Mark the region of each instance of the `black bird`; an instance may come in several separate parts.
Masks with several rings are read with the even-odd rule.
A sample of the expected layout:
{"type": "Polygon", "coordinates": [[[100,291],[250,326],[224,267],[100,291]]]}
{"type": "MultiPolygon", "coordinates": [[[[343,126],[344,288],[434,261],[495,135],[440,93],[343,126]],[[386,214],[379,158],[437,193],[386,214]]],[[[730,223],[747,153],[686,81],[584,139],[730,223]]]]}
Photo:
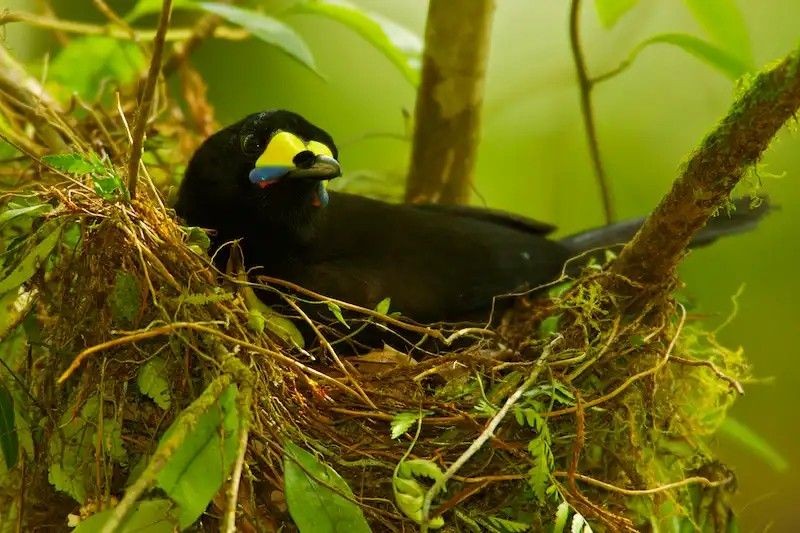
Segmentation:
{"type": "MultiPolygon", "coordinates": [[[[189,224],[216,230],[215,246],[240,238],[247,267],[263,266],[262,274],[292,282],[318,293],[369,308],[390,296],[392,309],[419,322],[476,320],[488,317],[494,297],[527,287],[535,287],[557,278],[567,260],[586,251],[627,241],[641,224],[639,219],[590,230],[556,241],[545,238],[555,227],[496,210],[459,206],[392,204],[356,195],[326,191],[327,181],[340,175],[338,151],[330,135],[295,113],[281,110],[254,114],[213,134],[198,148],[187,168],[175,210],[189,224]]],[[[715,217],[693,244],[706,244],[718,237],[751,229],[765,211],[737,210],[731,217],[715,217]]]]}

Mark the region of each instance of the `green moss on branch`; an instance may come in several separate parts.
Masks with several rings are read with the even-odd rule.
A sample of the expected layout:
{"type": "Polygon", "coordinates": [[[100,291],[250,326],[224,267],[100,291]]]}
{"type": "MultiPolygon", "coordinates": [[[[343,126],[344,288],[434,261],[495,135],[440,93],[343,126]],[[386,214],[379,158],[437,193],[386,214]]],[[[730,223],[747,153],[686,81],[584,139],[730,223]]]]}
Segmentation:
{"type": "Polygon", "coordinates": [[[728,114],[703,141],[700,147],[691,157],[670,191],[648,218],[638,233],[623,250],[613,267],[613,272],[632,281],[625,290],[633,296],[640,296],[667,286],[692,237],[727,200],[735,185],[739,182],[746,170],[758,160],[782,126],[795,115],[800,107],[800,48],[772,68],[759,74],[750,86],[733,105],[728,114]]]}

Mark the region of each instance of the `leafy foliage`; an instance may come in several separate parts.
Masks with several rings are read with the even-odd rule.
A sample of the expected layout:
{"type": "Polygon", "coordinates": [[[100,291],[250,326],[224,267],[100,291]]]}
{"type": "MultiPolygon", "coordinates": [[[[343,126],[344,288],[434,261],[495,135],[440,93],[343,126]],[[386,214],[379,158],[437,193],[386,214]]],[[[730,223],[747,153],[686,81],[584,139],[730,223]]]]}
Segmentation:
{"type": "Polygon", "coordinates": [[[721,435],[738,443],[760,458],[772,468],[779,472],[785,471],[789,466],[788,462],[779,451],[774,448],[771,444],[749,427],[736,419],[728,416],[722,423],[719,429],[721,435]]]}
{"type": "Polygon", "coordinates": [[[172,397],[166,362],[161,356],[155,356],[140,367],[137,377],[137,384],[141,393],[149,397],[163,410],[168,410],[171,404],[172,397]]]}
{"type": "MultiPolygon", "coordinates": [[[[236,387],[231,384],[223,393],[214,405],[199,416],[193,429],[169,457],[168,461],[158,475],[157,486],[178,505],[177,517],[181,528],[187,527],[196,521],[204,511],[227,477],[236,455],[239,418],[236,406],[236,387]]],[[[160,439],[159,447],[168,446],[176,427],[174,423],[160,439]]]]}
{"type": "Polygon", "coordinates": [[[16,465],[19,453],[19,444],[15,421],[15,416],[14,401],[10,392],[2,381],[0,381],[0,449],[5,463],[6,469],[10,470],[16,465]]]}
{"type": "Polygon", "coordinates": [[[530,530],[530,525],[525,523],[506,519],[495,516],[477,518],[477,522],[487,531],[491,533],[523,533],[530,530]]]}
{"type": "Polygon", "coordinates": [[[714,42],[727,52],[749,67],[752,67],[753,60],[748,31],[744,18],[736,3],[736,0],[684,0],[695,18],[714,42]]]}
{"type": "Polygon", "coordinates": [[[115,419],[105,418],[99,421],[100,399],[96,395],[89,398],[83,405],[78,413],[68,410],[62,415],[59,426],[60,430],[53,435],[48,446],[50,463],[49,470],[49,480],[57,489],[67,493],[80,503],[84,503],[89,495],[88,491],[93,481],[95,456],[98,451],[115,462],[123,462],[125,458],[125,451],[122,443],[119,423],[115,419]],[[100,429],[97,424],[102,424],[102,437],[98,439],[97,433],[100,429]]]}
{"type": "Polygon", "coordinates": [[[113,201],[123,198],[128,200],[128,192],[121,178],[114,168],[106,165],[95,153],[88,158],[76,153],[47,155],[42,158],[44,162],[56,170],[77,176],[90,175],[92,179],[93,188],[98,195],[107,200],[113,201]]]}
{"type": "Polygon", "coordinates": [[[369,533],[370,529],[361,509],[354,501],[354,495],[345,481],[329,466],[310,453],[288,440],[284,447],[284,481],[286,500],[292,517],[300,531],[331,533],[346,531],[353,533],[369,533]]]}
{"type": "Polygon", "coordinates": [[[31,205],[21,205],[14,202],[9,202],[7,209],[0,213],[0,228],[6,224],[17,220],[21,218],[27,218],[37,216],[48,212],[53,208],[48,204],[35,203],[31,205]]]}
{"type": "Polygon", "coordinates": [[[572,512],[572,519],[570,527],[570,533],[593,533],[592,529],[584,517],[570,506],[566,501],[562,501],[557,508],[553,526],[552,533],[564,533],[570,515],[572,512]]]}
{"type": "Polygon", "coordinates": [[[391,432],[391,438],[395,439],[399,437],[407,431],[422,418],[428,414],[427,412],[413,411],[399,412],[394,416],[390,424],[391,432]]]}
{"type": "Polygon", "coordinates": [[[735,80],[745,74],[750,69],[749,65],[736,56],[702,39],[687,34],[677,33],[655,35],[636,46],[627,61],[632,62],[644,49],[654,44],[667,44],[679,47],[686,52],[713,67],[728,77],[735,80]]]}
{"type": "Polygon", "coordinates": [[[143,70],[146,63],[143,53],[136,44],[107,37],[95,36],[75,38],[55,56],[49,68],[49,77],[52,87],[59,91],[68,90],[87,100],[95,100],[101,87],[108,86],[109,81],[117,85],[123,85],[132,82],[143,70]]]}
{"type": "Polygon", "coordinates": [[[349,329],[350,327],[348,323],[345,320],[342,314],[341,308],[334,302],[328,301],[326,303],[328,308],[337,320],[340,323],[349,329]]]}
{"type": "MultiPolygon", "coordinates": [[[[129,23],[131,23],[145,16],[160,13],[163,5],[163,0],[139,0],[131,10],[125,15],[124,20],[129,23]]],[[[173,11],[189,9],[196,9],[196,3],[192,0],[173,0],[172,5],[173,11]]]]}
{"type": "Polygon", "coordinates": [[[376,306],[375,311],[381,314],[388,314],[391,302],[391,298],[387,297],[380,301],[376,306]]]}
{"type": "Polygon", "coordinates": [[[98,169],[97,165],[93,162],[76,153],[58,154],[46,155],[42,157],[42,161],[46,164],[59,171],[78,176],[87,174],[94,172],[98,169]]]}
{"type": "Polygon", "coordinates": [[[313,55],[306,43],[294,30],[279,20],[265,14],[226,4],[210,2],[199,2],[198,6],[205,11],[218,15],[227,20],[248,30],[252,35],[282,51],[316,74],[319,74],[313,55]]]}
{"type": "Polygon", "coordinates": [[[210,249],[211,243],[209,236],[202,228],[196,227],[184,227],[186,234],[186,244],[197,253],[201,255],[208,251],[210,249]]]}
{"type": "MultiPolygon", "coordinates": [[[[178,521],[175,515],[175,505],[168,500],[148,500],[137,502],[129,514],[116,531],[118,533],[172,533],[178,529],[178,521]]],[[[97,513],[83,521],[75,528],[73,533],[100,533],[113,512],[113,509],[97,513]]]]}
{"type": "Polygon", "coordinates": [[[141,291],[138,279],[129,272],[119,271],[115,275],[115,280],[110,297],[110,306],[114,319],[119,323],[126,325],[131,325],[135,322],[140,310],[141,291]]]}
{"type": "MultiPolygon", "coordinates": [[[[684,0],[696,19],[711,38],[711,42],[686,33],[664,33],[647,38],[636,46],[619,68],[599,79],[606,79],[621,72],[634,62],[644,49],[654,44],[668,44],[679,48],[704,62],[735,81],[754,68],[748,33],[744,20],[734,0],[684,0]]],[[[606,27],[612,27],[616,21],[636,4],[636,0],[596,0],[595,4],[599,17],[606,27]]]]}
{"type": "MultiPolygon", "coordinates": [[[[423,477],[436,481],[442,480],[444,474],[435,462],[424,459],[402,460],[397,466],[392,481],[393,490],[396,504],[403,513],[420,525],[423,518],[423,505],[427,489],[415,478],[423,477]]],[[[445,523],[442,516],[437,516],[429,521],[429,528],[436,529],[443,527],[445,523]]]]}
{"type": "Polygon", "coordinates": [[[422,41],[417,35],[396,23],[377,14],[366,11],[349,2],[342,0],[305,0],[294,7],[295,12],[319,15],[336,21],[356,32],[369,42],[375,49],[379,51],[397,67],[409,83],[415,86],[419,83],[419,73],[421,65],[422,49],[422,41]]]}
{"type": "Polygon", "coordinates": [[[542,338],[547,338],[557,333],[558,329],[559,322],[561,318],[561,314],[556,314],[548,317],[541,321],[539,328],[539,333],[542,338]]]}
{"type": "MultiPolygon", "coordinates": [[[[61,237],[61,227],[56,224],[43,226],[39,233],[43,233],[46,235],[9,270],[7,270],[5,275],[0,281],[0,294],[4,294],[10,291],[15,290],[21,285],[30,279],[39,269],[47,258],[58,244],[61,237]]],[[[35,236],[27,240],[32,241],[35,236]]]]}
{"type": "Polygon", "coordinates": [[[248,325],[251,329],[257,332],[262,332],[265,328],[277,337],[288,344],[303,348],[305,345],[305,341],[301,333],[291,320],[279,314],[261,301],[251,287],[245,286],[240,289],[243,295],[249,310],[248,325]]]}
{"type": "Polygon", "coordinates": [[[551,434],[546,420],[541,413],[545,411],[544,406],[535,402],[529,402],[530,407],[516,407],[513,412],[518,425],[531,427],[537,433],[528,443],[527,448],[532,458],[532,466],[528,473],[528,483],[536,497],[541,503],[545,502],[548,489],[551,484],[550,478],[554,467],[554,459],[551,447],[551,434]]]}
{"type": "Polygon", "coordinates": [[[599,18],[604,27],[611,28],[629,11],[638,3],[638,0],[595,0],[595,8],[599,18]]]}

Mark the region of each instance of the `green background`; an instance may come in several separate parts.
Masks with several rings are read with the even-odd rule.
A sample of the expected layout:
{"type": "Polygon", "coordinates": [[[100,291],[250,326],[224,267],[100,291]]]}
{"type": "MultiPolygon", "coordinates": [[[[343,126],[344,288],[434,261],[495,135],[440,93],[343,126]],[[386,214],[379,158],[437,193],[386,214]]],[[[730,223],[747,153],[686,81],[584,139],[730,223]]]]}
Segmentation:
{"type": "MultiPolygon", "coordinates": [[[[681,271],[689,294],[713,324],[721,322],[731,309],[730,297],[745,283],[737,319],[718,335],[726,345],[744,348],[760,381],[746,385],[746,395],[734,406],[733,415],[762,435],[789,460],[790,468],[780,473],[730,439],[719,440],[720,456],[735,469],[739,483],[738,507],[745,531],[796,531],[795,513],[800,506],[800,455],[797,404],[800,399],[800,366],[797,361],[800,338],[800,278],[795,271],[800,259],[800,141],[794,124],[781,133],[760,166],[765,190],[780,207],[754,233],[720,242],[709,248],[692,252],[681,271]]],[[[602,223],[602,215],[579,114],[578,95],[567,35],[568,2],[498,0],[493,33],[474,201],[558,224],[562,235],[602,223]]],[[[209,84],[209,97],[222,123],[232,122],[251,112],[273,108],[294,109],[329,131],[339,143],[346,180],[354,187],[383,192],[400,190],[409,155],[408,127],[403,110],[412,112],[415,92],[397,70],[361,38],[338,24],[304,14],[286,18],[308,41],[326,78],[325,82],[267,45],[256,41],[207,43],[193,59],[209,84]]],[[[647,48],[629,71],[595,89],[595,105],[600,145],[621,218],[646,214],[664,194],[686,157],[728,108],[735,89],[728,79],[676,48],[661,45],[647,48]]],[[[600,73],[616,66],[638,42],[657,33],[681,31],[704,35],[680,1],[643,0],[611,31],[601,28],[590,2],[586,3],[582,18],[583,43],[591,72],[600,73]]],[[[739,1],[746,19],[757,64],[761,66],[781,57],[800,42],[800,3],[795,0],[739,1]]],[[[422,35],[427,3],[405,0],[355,0],[357,4],[395,20],[422,35]]],[[[7,44],[31,59],[48,47],[38,32],[13,24],[7,31],[7,44]]],[[[75,19],[96,17],[88,0],[62,3],[61,14],[75,19]]],[[[123,12],[131,2],[111,2],[123,12]]]]}

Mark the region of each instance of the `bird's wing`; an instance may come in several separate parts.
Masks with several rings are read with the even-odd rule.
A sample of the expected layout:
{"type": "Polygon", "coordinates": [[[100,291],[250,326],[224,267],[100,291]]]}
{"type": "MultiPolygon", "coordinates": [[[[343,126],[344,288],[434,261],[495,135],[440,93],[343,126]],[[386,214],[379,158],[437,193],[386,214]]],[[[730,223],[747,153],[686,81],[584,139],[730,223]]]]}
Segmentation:
{"type": "Polygon", "coordinates": [[[501,210],[475,206],[432,204],[413,204],[415,208],[428,211],[433,211],[454,216],[458,216],[487,222],[500,225],[538,235],[548,235],[557,229],[556,226],[520,215],[511,213],[501,210]]]}

